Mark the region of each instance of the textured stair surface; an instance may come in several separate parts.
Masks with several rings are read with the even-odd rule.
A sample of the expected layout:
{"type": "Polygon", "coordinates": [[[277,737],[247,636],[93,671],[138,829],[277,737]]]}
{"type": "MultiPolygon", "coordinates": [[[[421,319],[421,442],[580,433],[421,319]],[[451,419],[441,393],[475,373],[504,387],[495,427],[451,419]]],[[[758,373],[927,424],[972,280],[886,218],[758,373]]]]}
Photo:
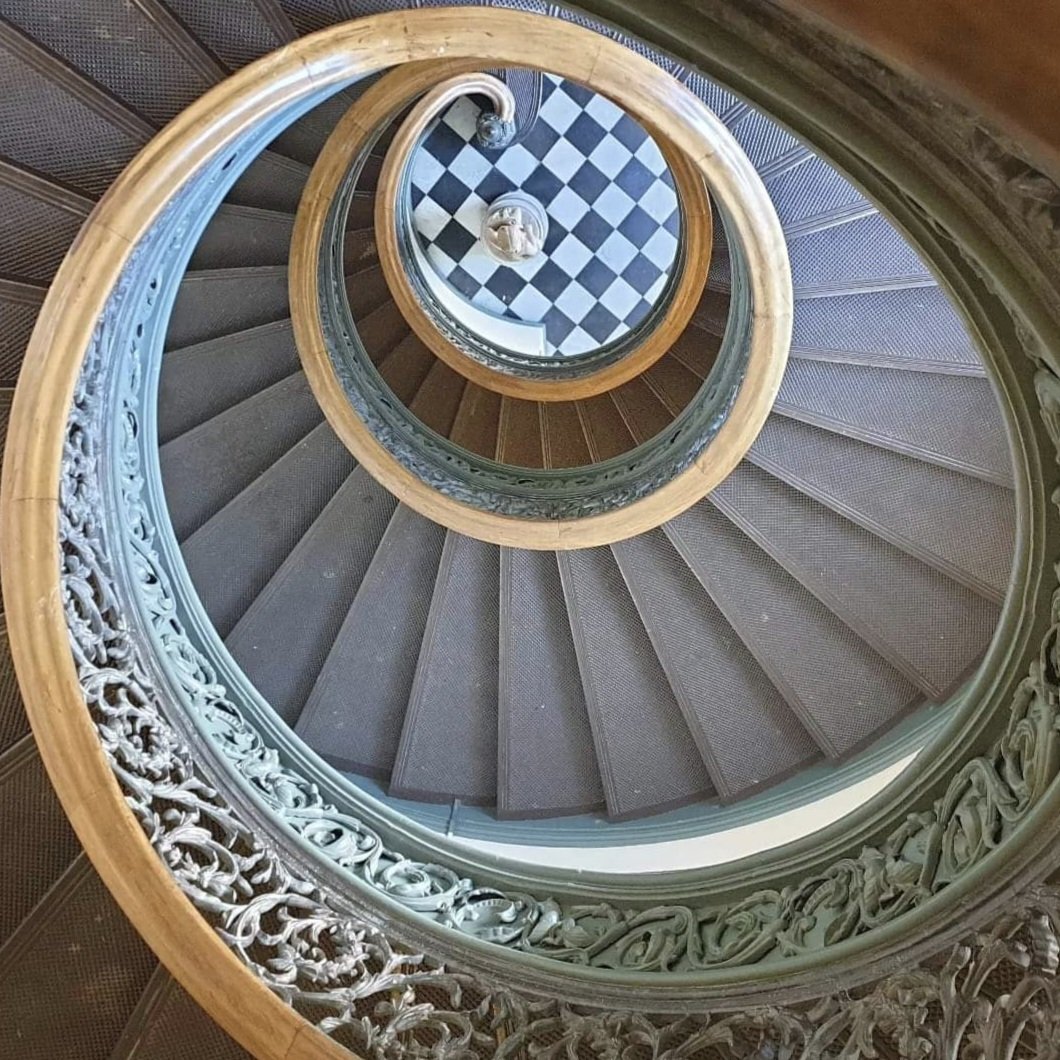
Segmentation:
{"type": "MultiPolygon", "coordinates": [[[[1007,435],[985,367],[967,330],[926,266],[861,192],[788,132],[701,74],[681,74],[730,129],[762,175],[788,239],[796,295],[792,354],[774,413],[739,469],[709,497],[663,527],[615,546],[560,554],[498,548],[456,535],[402,506],[359,467],[326,424],[301,371],[289,316],[287,260],[294,215],[316,154],[365,81],[307,114],[246,169],[205,231],[178,294],[166,338],[158,407],[161,464],[171,520],[202,604],[246,676],[307,744],[339,769],[376,779],[396,795],[480,803],[511,819],[592,813],[621,820],[696,801],[746,798],[805,766],[846,759],[926,701],[944,698],[972,671],[988,645],[1009,580],[1016,519],[1007,435]]],[[[337,5],[309,0],[0,1],[0,437],[5,431],[24,350],[48,285],[83,221],[115,177],[164,124],[230,72],[296,38],[380,3],[337,5]]],[[[46,778],[20,699],[0,613],[0,1056],[32,1060],[226,1060],[247,1057],[158,966],[91,869],[46,778]]],[[[384,383],[434,431],[477,453],[529,467],[573,467],[618,456],[670,424],[711,371],[729,312],[730,257],[719,225],[706,291],[692,324],[651,371],[623,388],[576,404],[511,401],[464,382],[407,329],[382,279],[372,224],[382,138],[352,201],[344,243],[348,296],[359,334],[384,383]]]]}

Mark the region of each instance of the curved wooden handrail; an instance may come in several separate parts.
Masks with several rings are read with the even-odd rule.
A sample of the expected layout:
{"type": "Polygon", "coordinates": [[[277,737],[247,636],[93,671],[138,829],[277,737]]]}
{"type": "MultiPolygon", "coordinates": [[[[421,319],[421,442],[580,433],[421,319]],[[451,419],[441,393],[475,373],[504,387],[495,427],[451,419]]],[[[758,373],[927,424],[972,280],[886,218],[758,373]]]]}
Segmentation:
{"type": "MultiPolygon", "coordinates": [[[[402,177],[427,126],[452,98],[454,89],[465,95],[476,90],[473,83],[462,84],[460,73],[433,89],[411,110],[388,148],[377,187],[375,202],[375,229],[381,267],[398,308],[419,339],[441,360],[477,385],[510,397],[536,401],[576,401],[609,391],[638,376],[660,359],[689,325],[703,295],[709,269],[713,236],[711,207],[702,176],[659,129],[650,130],[672,173],[682,213],[683,255],[677,264],[681,271],[663,317],[632,352],[594,371],[575,378],[529,378],[499,371],[464,354],[441,333],[412,289],[399,245],[399,200],[402,177]]],[[[391,92],[379,83],[350,109],[357,112],[351,119],[351,126],[374,127],[388,116],[381,103],[391,92]]],[[[354,138],[343,134],[339,125],[318,157],[330,168],[332,153],[343,171],[361,147],[354,138]]],[[[422,82],[413,72],[401,68],[387,76],[395,82],[393,91],[422,82]]],[[[315,197],[311,208],[326,209],[326,205],[315,197]]],[[[418,95],[406,87],[406,102],[418,95]]]]}
{"type": "MultiPolygon", "coordinates": [[[[578,519],[528,519],[496,514],[459,502],[434,489],[404,467],[361,421],[346,396],[327,349],[319,308],[319,250],[330,205],[351,160],[341,143],[367,127],[363,111],[352,107],[319,157],[303,194],[292,238],[290,297],[296,342],[305,372],[333,430],[372,475],[403,502],[429,518],[459,532],[500,545],[538,549],[573,549],[611,543],[655,527],[697,502],[735,468],[764,424],[783,376],[790,339],[792,298],[785,242],[771,202],[749,162],[723,125],[698,99],[656,65],[617,45],[588,60],[582,51],[585,43],[569,24],[555,24],[551,40],[506,41],[503,52],[490,51],[489,66],[508,61],[508,46],[519,48],[517,65],[545,67],[613,99],[646,127],[680,153],[727,206],[734,233],[747,249],[753,311],[751,348],[744,380],[727,418],[710,445],[690,467],[645,498],[613,511],[578,519]]],[[[371,103],[372,114],[385,115],[382,98],[392,107],[425,82],[430,73],[410,71],[408,79],[382,79],[377,86],[381,101],[371,103]]],[[[382,219],[393,230],[382,191],[377,200],[377,232],[382,219]]]]}

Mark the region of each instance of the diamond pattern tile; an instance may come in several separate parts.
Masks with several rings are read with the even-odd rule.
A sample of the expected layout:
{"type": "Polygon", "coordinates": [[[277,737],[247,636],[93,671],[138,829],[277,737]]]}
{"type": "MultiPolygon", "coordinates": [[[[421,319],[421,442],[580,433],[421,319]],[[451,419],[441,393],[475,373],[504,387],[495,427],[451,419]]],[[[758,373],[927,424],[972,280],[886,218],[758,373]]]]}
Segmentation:
{"type": "Polygon", "coordinates": [[[640,125],[607,99],[554,76],[546,74],[541,111],[533,128],[514,146],[498,152],[479,147],[473,139],[479,107],[467,97],[456,102],[429,129],[412,162],[413,223],[433,268],[463,297],[487,312],[545,326],[547,352],[553,356],[576,356],[617,340],[645,319],[664,290],[678,247],[680,216],[673,181],[657,145],[640,125]],[[503,265],[490,258],[478,237],[488,204],[516,188],[535,197],[547,211],[550,226],[542,257],[516,266],[503,265]]]}

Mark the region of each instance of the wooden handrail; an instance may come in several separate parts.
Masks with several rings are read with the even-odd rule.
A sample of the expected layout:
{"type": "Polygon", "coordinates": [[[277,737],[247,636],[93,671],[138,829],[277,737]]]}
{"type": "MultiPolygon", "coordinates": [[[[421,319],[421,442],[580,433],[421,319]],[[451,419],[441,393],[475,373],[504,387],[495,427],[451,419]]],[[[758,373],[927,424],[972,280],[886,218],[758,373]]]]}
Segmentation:
{"type": "MultiPolygon", "coordinates": [[[[688,468],[644,498],[608,512],[577,519],[528,519],[489,512],[449,497],[412,474],[375,436],[351,406],[331,360],[320,314],[320,250],[328,212],[352,158],[344,145],[385,118],[384,99],[392,110],[428,82],[430,72],[410,71],[381,80],[361,101],[370,100],[368,109],[351,108],[318,158],[304,192],[291,241],[290,298],[296,343],[306,374],[332,428],[368,471],[400,500],[431,519],[467,535],[501,545],[541,549],[572,549],[610,543],[656,527],[702,498],[735,468],[763,425],[783,376],[790,337],[792,306],[791,283],[784,239],[771,202],[748,159],[719,120],[691,93],[658,66],[612,41],[594,40],[589,47],[599,53],[591,59],[583,53],[587,43],[571,24],[553,20],[551,38],[510,41],[491,31],[489,56],[470,68],[503,65],[536,66],[584,84],[615,101],[683,159],[726,206],[736,237],[746,248],[752,309],[752,344],[744,380],[726,420],[709,446],[688,468]]],[[[422,129],[423,116],[411,118],[392,145],[377,196],[377,237],[383,244],[394,232],[392,183],[399,163],[422,129]]],[[[421,338],[445,361],[449,356],[437,342],[437,330],[410,298],[398,302],[421,338]]],[[[396,298],[407,281],[394,273],[403,270],[393,245],[381,255],[396,298]]],[[[491,12],[482,11],[480,22],[489,24],[491,12]]],[[[448,66],[450,76],[469,68],[448,66]]],[[[484,378],[467,373],[476,382],[488,386],[484,378]]],[[[491,378],[500,374],[479,365],[491,378]]]]}

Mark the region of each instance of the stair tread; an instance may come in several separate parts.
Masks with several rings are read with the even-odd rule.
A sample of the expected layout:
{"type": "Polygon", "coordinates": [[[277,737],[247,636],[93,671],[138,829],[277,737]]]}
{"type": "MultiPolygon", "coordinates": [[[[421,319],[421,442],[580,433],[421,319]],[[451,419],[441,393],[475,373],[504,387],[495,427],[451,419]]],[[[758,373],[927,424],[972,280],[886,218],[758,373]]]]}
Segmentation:
{"type": "Polygon", "coordinates": [[[845,354],[867,357],[885,355],[895,360],[914,364],[921,361],[961,367],[981,368],[981,360],[972,340],[944,291],[936,286],[913,289],[842,295],[826,298],[799,301],[794,307],[792,349],[807,356],[826,354],[834,357],[845,354]]]}
{"type": "Polygon", "coordinates": [[[163,358],[159,384],[158,411],[159,441],[165,443],[299,370],[299,360],[290,319],[282,319],[170,351],[163,358]],[[208,375],[211,385],[203,387],[202,379],[208,375]]]}
{"type": "Polygon", "coordinates": [[[297,34],[277,3],[262,5],[253,0],[227,0],[222,10],[195,0],[166,0],[167,6],[176,13],[195,35],[200,40],[231,69],[237,69],[295,39],[297,34]]]}
{"type": "Polygon", "coordinates": [[[961,376],[905,372],[889,369],[793,360],[788,365],[774,407],[779,413],[1004,485],[1012,481],[1011,458],[993,391],[988,380],[961,376]]]}
{"type": "Polygon", "coordinates": [[[612,545],[613,552],[693,738],[718,793],[725,799],[735,799],[766,783],[774,782],[819,759],[822,753],[797,716],[735,634],[661,529],[612,545]]]}
{"type": "Polygon", "coordinates": [[[315,428],[181,544],[181,550],[189,575],[209,618],[221,637],[227,636],[354,469],[355,460],[325,421],[315,428]],[[244,547],[247,541],[254,542],[254,547],[244,547]]]}
{"type": "Polygon", "coordinates": [[[803,162],[809,157],[808,150],[797,138],[770,118],[756,110],[750,110],[728,128],[745,152],[761,179],[766,180],[803,162]]]}
{"type": "Polygon", "coordinates": [[[348,476],[228,636],[225,645],[264,698],[285,721],[294,725],[305,705],[394,510],[396,500],[360,466],[348,476]]]}
{"type": "Polygon", "coordinates": [[[808,235],[790,243],[788,253],[796,299],[811,291],[873,288],[889,281],[903,287],[907,282],[934,283],[931,275],[915,250],[883,215],[875,214],[808,235]]]}
{"type": "Polygon", "coordinates": [[[0,64],[0,154],[17,164],[56,179],[94,199],[102,195],[152,134],[151,126],[114,105],[76,75],[71,76],[65,64],[27,40],[15,27],[0,24],[0,53],[5,57],[0,64]]]}
{"type": "Polygon", "coordinates": [[[497,746],[499,547],[449,531],[444,546],[389,789],[394,796],[441,801],[457,798],[468,803],[494,803],[497,789],[497,746]]]}
{"type": "Polygon", "coordinates": [[[324,419],[302,371],[276,383],[160,447],[160,464],[169,512],[178,541],[188,537],[324,419]]]}
{"type": "Polygon", "coordinates": [[[410,331],[407,321],[395,301],[389,300],[367,313],[362,314],[357,318],[356,329],[372,364],[378,365],[394,347],[398,345],[410,331]]]}
{"type": "Polygon", "coordinates": [[[5,5],[4,15],[27,35],[43,44],[85,77],[101,85],[117,99],[157,126],[162,126],[223,78],[224,70],[204,52],[180,23],[168,16],[165,7],[155,8],[151,14],[136,4],[98,3],[71,6],[62,19],[56,19],[47,6],[27,0],[13,0],[5,5]]]}
{"type": "Polygon", "coordinates": [[[165,342],[167,350],[188,346],[264,324],[289,319],[287,268],[279,265],[264,265],[242,268],[216,269],[187,273],[181,282],[168,325],[165,342]]]}
{"type": "Polygon", "coordinates": [[[6,876],[0,908],[0,956],[5,943],[79,854],[81,848],[44,768],[32,735],[27,731],[0,756],[0,798],[6,810],[0,819],[0,860],[6,876]]]}
{"type": "Polygon", "coordinates": [[[434,584],[445,534],[442,527],[400,504],[389,522],[296,725],[296,732],[312,747],[339,768],[384,779],[389,776],[397,750],[431,600],[430,587],[434,584]]]}
{"type": "Polygon", "coordinates": [[[505,396],[502,401],[497,448],[497,459],[505,464],[536,469],[544,466],[541,411],[541,403],[505,396]]]}
{"type": "Polygon", "coordinates": [[[206,227],[195,247],[189,266],[190,270],[201,270],[268,265],[286,266],[289,258],[294,219],[289,213],[252,206],[240,205],[226,202],[221,204],[206,227]]]}
{"type": "Polygon", "coordinates": [[[0,161],[0,214],[4,219],[4,239],[0,244],[0,273],[20,277],[26,280],[44,282],[50,281],[93,205],[92,198],[76,194],[63,187],[31,173],[0,161]]]}
{"type": "Polygon", "coordinates": [[[946,696],[976,662],[992,636],[999,613],[996,605],[745,461],[708,498],[893,665],[934,699],[946,696]]]}
{"type": "Polygon", "coordinates": [[[619,455],[634,447],[636,443],[634,436],[614,399],[613,391],[591,397],[579,403],[579,410],[591,454],[594,462],[603,461],[619,455]]]}
{"type": "Polygon", "coordinates": [[[565,468],[585,466],[592,463],[592,455],[586,433],[586,426],[582,419],[576,402],[545,402],[543,406],[543,452],[545,468],[565,468]]]}
{"type": "Polygon", "coordinates": [[[610,549],[603,547],[558,553],[560,572],[609,815],[615,818],[627,818],[707,797],[715,791],[610,549]]]}
{"type": "Polygon", "coordinates": [[[244,1050],[199,1006],[162,965],[158,965],[139,1004],[109,1060],[185,1060],[189,1057],[199,1057],[205,1060],[252,1060],[251,1055],[244,1050]]]}
{"type": "Polygon", "coordinates": [[[665,532],[739,638],[828,756],[841,757],[864,745],[883,726],[923,698],[920,691],[841,621],[838,617],[710,503],[701,502],[665,525],[665,532]]]}
{"type": "Polygon", "coordinates": [[[450,441],[471,451],[492,459],[496,454],[498,442],[498,432],[501,420],[502,396],[496,392],[468,383],[465,387],[457,413],[449,435],[450,441]]]}
{"type": "Polygon", "coordinates": [[[410,404],[425,380],[428,373],[435,362],[435,357],[426,345],[414,333],[408,332],[397,345],[386,354],[379,366],[380,375],[399,400],[406,405],[410,404]]]}
{"type": "Polygon", "coordinates": [[[747,454],[749,459],[763,469],[964,584],[1000,602],[1007,587],[1012,560],[1015,508],[1012,492],[994,484],[784,417],[771,416],[747,454]]]}
{"type": "Polygon", "coordinates": [[[47,289],[39,283],[28,283],[9,278],[0,278],[0,385],[13,386],[19,372],[26,347],[47,289]]]}
{"type": "Polygon", "coordinates": [[[797,233],[815,229],[834,217],[849,219],[861,212],[874,213],[875,209],[859,190],[821,158],[811,157],[796,169],[791,169],[768,180],[767,189],[786,235],[791,239],[797,233]]]}
{"type": "Polygon", "coordinates": [[[639,445],[667,428],[672,422],[672,415],[663,402],[642,377],[638,377],[610,392],[631,434],[639,445]]]}
{"type": "Polygon", "coordinates": [[[457,413],[467,380],[440,360],[435,360],[425,376],[409,406],[410,412],[426,426],[443,437],[448,437],[457,413]]]}
{"type": "Polygon", "coordinates": [[[604,797],[556,558],[552,552],[502,548],[501,553],[501,592],[497,810],[502,817],[529,817],[589,811],[604,807],[604,797]]]}

